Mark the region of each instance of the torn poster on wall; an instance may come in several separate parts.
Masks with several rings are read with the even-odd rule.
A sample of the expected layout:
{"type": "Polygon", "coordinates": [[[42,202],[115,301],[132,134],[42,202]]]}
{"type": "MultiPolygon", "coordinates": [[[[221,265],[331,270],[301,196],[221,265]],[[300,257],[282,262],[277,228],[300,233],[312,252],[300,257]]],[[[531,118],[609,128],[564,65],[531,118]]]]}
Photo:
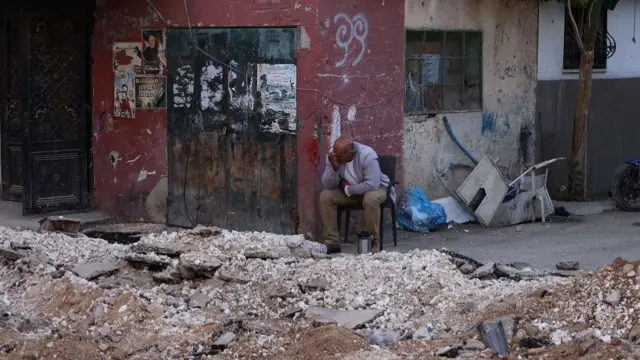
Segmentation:
{"type": "Polygon", "coordinates": [[[211,109],[217,111],[221,110],[219,104],[222,99],[224,94],[223,83],[223,68],[220,66],[214,66],[214,62],[210,61],[202,68],[202,74],[200,80],[201,89],[200,100],[201,108],[203,111],[211,109]]]}
{"type": "Polygon", "coordinates": [[[164,69],[166,68],[166,63],[164,34],[164,30],[142,30],[143,44],[142,56],[143,60],[143,70],[145,74],[155,74],[164,73],[164,69]]]}
{"type": "Polygon", "coordinates": [[[166,109],[167,105],[166,90],[167,78],[162,76],[137,76],[135,79],[136,108],[155,109],[166,109]]]}
{"type": "Polygon", "coordinates": [[[193,70],[188,64],[177,69],[177,73],[173,80],[173,95],[174,93],[173,104],[173,108],[190,108],[193,100],[195,76],[193,70]]]}
{"type": "Polygon", "coordinates": [[[116,72],[121,71],[138,73],[142,71],[142,53],[140,44],[135,42],[115,42],[112,47],[113,71],[116,72]]]}
{"type": "Polygon", "coordinates": [[[114,116],[122,118],[135,118],[135,93],[134,82],[135,74],[132,72],[119,72],[115,74],[114,81],[114,116]]]}
{"type": "Polygon", "coordinates": [[[258,91],[261,96],[262,109],[264,115],[261,126],[261,131],[267,132],[288,133],[295,133],[296,129],[296,64],[258,64],[257,68],[258,86],[258,91]]]}

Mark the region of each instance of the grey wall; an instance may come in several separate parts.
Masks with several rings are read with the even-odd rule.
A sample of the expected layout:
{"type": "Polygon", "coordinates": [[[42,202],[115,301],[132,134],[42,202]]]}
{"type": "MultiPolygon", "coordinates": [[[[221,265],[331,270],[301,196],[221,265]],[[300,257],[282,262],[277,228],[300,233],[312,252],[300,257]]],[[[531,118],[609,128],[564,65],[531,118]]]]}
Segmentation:
{"type": "MultiPolygon", "coordinates": [[[[588,196],[593,199],[607,197],[613,174],[618,166],[628,159],[636,157],[640,158],[640,94],[640,78],[629,78],[625,79],[594,79],[587,138],[587,176],[588,196]]],[[[577,93],[578,80],[539,81],[537,92],[538,131],[537,154],[539,161],[561,156],[569,158],[571,150],[574,105],[577,93]]],[[[561,188],[567,185],[568,173],[568,161],[551,166],[548,182],[549,190],[553,196],[559,197],[563,195],[561,188]]]]}

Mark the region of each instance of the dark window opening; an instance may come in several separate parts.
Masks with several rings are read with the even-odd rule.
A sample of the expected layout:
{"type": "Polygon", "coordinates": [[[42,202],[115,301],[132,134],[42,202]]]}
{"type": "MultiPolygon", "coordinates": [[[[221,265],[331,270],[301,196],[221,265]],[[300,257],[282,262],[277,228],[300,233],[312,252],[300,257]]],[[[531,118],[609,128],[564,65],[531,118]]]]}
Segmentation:
{"type": "MultiPolygon", "coordinates": [[[[563,56],[563,70],[578,70],[580,65],[580,60],[581,52],[575,37],[573,27],[567,10],[565,9],[564,43],[563,56]]],[[[602,70],[606,69],[607,55],[607,19],[608,11],[604,4],[601,14],[601,25],[594,49],[594,64],[593,68],[597,70],[602,70]]],[[[582,28],[582,24],[588,20],[588,8],[573,8],[573,16],[579,29],[582,28]]]]}
{"type": "Polygon", "coordinates": [[[483,40],[482,33],[478,31],[407,31],[406,35],[405,74],[405,111],[409,113],[422,113],[476,111],[482,109],[482,54],[483,40]]]}

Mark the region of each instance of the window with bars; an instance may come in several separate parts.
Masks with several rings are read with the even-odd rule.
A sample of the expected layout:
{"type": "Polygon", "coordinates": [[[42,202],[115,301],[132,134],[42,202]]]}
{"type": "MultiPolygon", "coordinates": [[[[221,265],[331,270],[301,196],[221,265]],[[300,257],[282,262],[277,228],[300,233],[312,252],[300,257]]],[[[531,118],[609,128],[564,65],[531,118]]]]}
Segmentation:
{"type": "MultiPolygon", "coordinates": [[[[581,52],[575,37],[574,32],[568,12],[565,7],[564,41],[563,58],[563,70],[579,70],[581,52]]],[[[605,70],[607,61],[607,17],[608,11],[605,5],[602,6],[600,30],[596,40],[594,51],[594,64],[593,68],[599,70],[605,70]]],[[[586,8],[574,8],[572,12],[578,28],[581,28],[583,22],[588,21],[588,12],[586,8]]]]}
{"type": "Polygon", "coordinates": [[[406,32],[405,77],[405,112],[412,113],[456,112],[482,110],[482,33],[478,31],[412,31],[406,32]]]}

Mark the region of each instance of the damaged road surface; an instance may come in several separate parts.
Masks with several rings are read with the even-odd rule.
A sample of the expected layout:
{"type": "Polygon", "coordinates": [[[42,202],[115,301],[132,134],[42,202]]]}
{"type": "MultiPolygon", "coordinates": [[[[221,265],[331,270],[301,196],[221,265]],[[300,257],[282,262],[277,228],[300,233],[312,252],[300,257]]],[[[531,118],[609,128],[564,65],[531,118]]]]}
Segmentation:
{"type": "Polygon", "coordinates": [[[524,262],[517,262],[505,264],[490,262],[484,264],[472,258],[445,248],[442,248],[437,251],[451,256],[451,260],[462,273],[466,275],[471,279],[489,280],[502,279],[508,279],[517,281],[546,276],[551,276],[566,277],[578,275],[578,263],[574,261],[568,261],[562,262],[557,265],[557,271],[550,272],[539,270],[524,262]]]}
{"type": "Polygon", "coordinates": [[[632,358],[640,335],[640,313],[634,309],[639,294],[638,263],[618,259],[610,266],[593,273],[578,272],[570,278],[542,272],[523,264],[484,264],[445,249],[406,253],[385,252],[358,256],[346,255],[328,259],[324,245],[305,240],[302,236],[228,231],[216,228],[198,227],[189,231],[145,233],[135,243],[125,244],[79,235],[72,237],[59,232],[36,233],[0,227],[0,359],[84,359],[88,354],[99,359],[363,359],[372,360],[457,358],[462,359],[489,359],[503,351],[506,340],[510,358],[570,358],[561,354],[581,354],[585,359],[632,358]]]}

